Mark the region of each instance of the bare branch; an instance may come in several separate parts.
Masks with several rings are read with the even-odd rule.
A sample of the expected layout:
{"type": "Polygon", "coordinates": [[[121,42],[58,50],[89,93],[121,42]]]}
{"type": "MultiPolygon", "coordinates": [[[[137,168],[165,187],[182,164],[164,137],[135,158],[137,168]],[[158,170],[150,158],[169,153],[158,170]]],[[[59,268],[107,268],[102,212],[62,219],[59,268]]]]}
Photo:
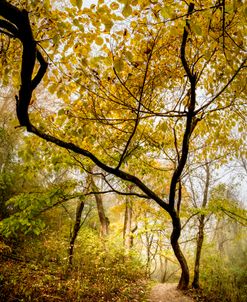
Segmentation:
{"type": "Polygon", "coordinates": [[[231,211],[224,208],[225,207],[220,207],[220,210],[229,217],[234,220],[238,223],[246,227],[247,225],[247,218],[246,218],[235,213],[231,211]]]}
{"type": "Polygon", "coordinates": [[[133,130],[126,144],[123,152],[121,156],[117,167],[115,168],[118,169],[119,169],[122,163],[126,157],[127,151],[132,140],[136,132],[139,122],[140,112],[144,90],[145,85],[147,77],[148,70],[150,61],[151,61],[152,53],[154,46],[154,42],[153,44],[152,49],[148,57],[148,59],[146,65],[145,71],[141,88],[139,100],[137,100],[138,104],[136,116],[136,119],[133,130]]]}
{"type": "Polygon", "coordinates": [[[205,109],[213,103],[230,85],[242,69],[246,67],[245,64],[247,60],[247,56],[242,62],[238,68],[229,80],[225,85],[212,99],[195,111],[195,114],[197,114],[205,109]]]}

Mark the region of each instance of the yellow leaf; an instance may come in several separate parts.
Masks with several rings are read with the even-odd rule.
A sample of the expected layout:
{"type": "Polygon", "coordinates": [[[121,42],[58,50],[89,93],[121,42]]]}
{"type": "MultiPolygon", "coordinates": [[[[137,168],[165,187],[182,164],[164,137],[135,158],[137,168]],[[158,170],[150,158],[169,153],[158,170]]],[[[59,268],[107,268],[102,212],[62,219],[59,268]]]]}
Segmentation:
{"type": "Polygon", "coordinates": [[[99,37],[98,36],[95,40],[95,43],[98,45],[102,45],[104,42],[103,38],[99,37]]]}
{"type": "Polygon", "coordinates": [[[111,32],[110,31],[113,25],[113,22],[109,19],[104,18],[102,21],[105,27],[105,31],[107,32],[111,32]]]}
{"type": "Polygon", "coordinates": [[[164,19],[168,19],[172,18],[174,14],[172,9],[171,8],[166,6],[167,7],[162,8],[160,11],[161,15],[164,19]]]}
{"type": "Polygon", "coordinates": [[[132,9],[130,5],[126,4],[124,7],[122,12],[123,16],[127,18],[128,17],[132,14],[132,9]]]}
{"type": "Polygon", "coordinates": [[[79,10],[82,6],[82,0],[70,0],[70,2],[73,6],[77,6],[79,10]]]}
{"type": "Polygon", "coordinates": [[[197,24],[193,22],[190,22],[190,26],[193,32],[194,31],[196,34],[201,35],[202,35],[202,31],[200,26],[197,24]]]}
{"type": "Polygon", "coordinates": [[[76,6],[76,0],[70,0],[70,3],[74,6],[76,6]]]}
{"type": "Polygon", "coordinates": [[[82,0],[76,0],[76,4],[79,10],[80,8],[81,10],[82,4],[82,0]]]}
{"type": "Polygon", "coordinates": [[[117,72],[119,72],[123,69],[124,65],[124,64],[122,59],[117,59],[114,63],[114,67],[117,72]]]}
{"type": "Polygon", "coordinates": [[[130,61],[132,61],[133,60],[133,56],[131,52],[130,51],[126,51],[125,56],[126,54],[126,58],[130,61]]]}
{"type": "Polygon", "coordinates": [[[110,4],[110,8],[113,10],[117,10],[119,8],[119,4],[115,2],[113,2],[110,4]]]}

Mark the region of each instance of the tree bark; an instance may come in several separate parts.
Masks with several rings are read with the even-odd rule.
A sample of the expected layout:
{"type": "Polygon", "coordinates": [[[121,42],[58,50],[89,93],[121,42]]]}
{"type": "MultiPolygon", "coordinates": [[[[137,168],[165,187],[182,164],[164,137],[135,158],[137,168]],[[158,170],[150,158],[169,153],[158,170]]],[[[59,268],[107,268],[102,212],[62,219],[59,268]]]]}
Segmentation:
{"type": "Polygon", "coordinates": [[[91,178],[91,184],[92,188],[95,193],[94,195],[95,197],[97,208],[100,224],[100,236],[105,237],[109,234],[109,226],[110,222],[107,216],[106,216],[102,198],[100,194],[99,195],[99,190],[94,181],[92,175],[91,178]]]}
{"type": "Polygon", "coordinates": [[[162,271],[164,270],[163,275],[161,277],[161,283],[165,283],[167,280],[167,272],[168,260],[169,259],[165,258],[165,262],[164,264],[161,258],[160,260],[162,271]]]}
{"type": "MultiPolygon", "coordinates": [[[[133,228],[132,229],[133,205],[131,198],[131,196],[126,196],[125,209],[124,222],[123,237],[124,241],[124,245],[127,251],[129,251],[133,246],[133,235],[137,228],[137,226],[136,226],[133,228]]],[[[129,192],[131,193],[133,187],[131,184],[129,187],[129,192]]]]}
{"type": "Polygon", "coordinates": [[[177,259],[178,260],[182,271],[178,286],[178,289],[187,289],[189,284],[189,270],[186,259],[185,258],[180,248],[179,242],[178,242],[181,232],[181,224],[180,219],[177,213],[175,211],[171,213],[171,214],[173,229],[171,236],[171,244],[175,255],[177,259]]]}
{"type": "MultiPolygon", "coordinates": [[[[199,226],[197,239],[196,254],[195,262],[194,267],[194,276],[192,284],[192,287],[196,289],[200,288],[199,280],[200,274],[200,264],[201,254],[204,238],[205,214],[201,214],[199,218],[199,226]]],[[[206,179],[204,192],[202,206],[202,210],[206,207],[208,199],[209,186],[210,178],[210,171],[208,163],[207,163],[205,167],[206,167],[206,179]]]]}
{"type": "Polygon", "coordinates": [[[204,237],[204,225],[205,215],[201,215],[199,221],[199,227],[197,240],[196,255],[194,267],[194,276],[192,284],[192,287],[196,289],[200,288],[199,282],[200,270],[200,261],[202,248],[204,237]]]}
{"type": "Polygon", "coordinates": [[[124,225],[123,235],[124,241],[124,245],[127,250],[130,250],[132,246],[132,233],[131,229],[132,223],[132,204],[131,200],[127,197],[127,199],[125,205],[124,225]]]}
{"type": "Polygon", "coordinates": [[[73,229],[72,235],[70,239],[70,243],[68,253],[68,267],[71,267],[73,262],[74,244],[80,229],[81,225],[81,218],[82,212],[84,208],[84,202],[82,201],[80,201],[77,207],[76,214],[76,218],[75,223],[73,229]]]}

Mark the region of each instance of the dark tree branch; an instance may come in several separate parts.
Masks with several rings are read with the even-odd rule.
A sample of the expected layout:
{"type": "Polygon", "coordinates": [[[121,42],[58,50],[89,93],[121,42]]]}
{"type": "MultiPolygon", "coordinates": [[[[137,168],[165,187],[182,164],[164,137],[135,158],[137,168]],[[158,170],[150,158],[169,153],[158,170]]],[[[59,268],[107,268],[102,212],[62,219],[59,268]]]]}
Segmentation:
{"type": "Polygon", "coordinates": [[[237,222],[238,223],[246,227],[247,225],[247,218],[239,215],[223,207],[218,208],[226,215],[237,222]]]}
{"type": "Polygon", "coordinates": [[[37,52],[37,60],[39,61],[40,65],[40,67],[37,73],[32,81],[32,90],[34,90],[38,85],[41,81],[45,74],[48,66],[48,64],[44,59],[42,55],[38,49],[37,52]]]}
{"type": "Polygon", "coordinates": [[[135,196],[140,198],[149,199],[151,198],[147,195],[142,194],[135,192],[126,192],[120,191],[114,188],[111,184],[107,179],[107,175],[105,175],[102,173],[95,173],[91,171],[93,170],[87,169],[86,169],[82,162],[79,159],[72,155],[73,158],[79,165],[84,171],[90,175],[98,176],[103,178],[106,183],[110,188],[112,190],[101,191],[95,192],[97,191],[90,192],[86,194],[85,195],[85,196],[89,195],[98,194],[104,194],[115,193],[119,195],[131,196],[135,196]]]}
{"type": "Polygon", "coordinates": [[[101,191],[95,192],[97,191],[88,192],[90,193],[85,194],[85,196],[90,195],[97,195],[104,194],[115,193],[119,195],[126,196],[135,196],[140,198],[149,199],[151,199],[147,196],[142,194],[136,193],[132,192],[134,193],[122,192],[113,188],[112,190],[101,191]]]}
{"type": "Polygon", "coordinates": [[[246,57],[239,66],[238,68],[232,76],[219,92],[209,101],[204,105],[200,107],[200,108],[195,111],[195,114],[197,114],[202,111],[203,111],[213,103],[218,97],[222,95],[222,94],[230,85],[242,69],[246,67],[245,64],[247,60],[247,57],[246,57]]]}
{"type": "MultiPolygon", "coordinates": [[[[170,185],[169,203],[170,209],[174,209],[175,198],[176,190],[177,183],[178,183],[185,165],[186,163],[189,150],[189,143],[190,137],[194,127],[193,126],[194,108],[195,110],[196,96],[195,92],[196,90],[196,75],[192,73],[189,67],[186,57],[186,47],[189,31],[188,33],[189,27],[188,29],[189,23],[187,19],[183,34],[181,48],[180,50],[181,60],[187,76],[188,76],[190,83],[190,97],[187,116],[186,119],[186,127],[183,138],[181,156],[176,169],[174,171],[170,185]]],[[[188,16],[191,14],[194,8],[194,3],[190,3],[188,10],[188,16]]]]}
{"type": "Polygon", "coordinates": [[[38,85],[45,73],[47,66],[41,55],[36,48],[36,43],[33,38],[32,30],[30,24],[28,14],[26,10],[20,10],[4,0],[0,0],[0,15],[6,19],[17,27],[19,31],[19,35],[18,37],[22,43],[23,49],[21,72],[21,87],[19,91],[19,97],[16,97],[17,101],[17,116],[21,126],[25,126],[28,131],[35,134],[41,138],[56,145],[84,156],[90,159],[100,168],[109,173],[134,184],[152,199],[156,201],[159,205],[167,211],[169,211],[169,207],[167,203],[161,199],[158,195],[148,188],[140,179],[135,176],[120,170],[111,167],[104,163],[89,151],[81,148],[73,144],[74,143],[65,142],[38,129],[29,121],[28,108],[31,100],[33,89],[38,85]],[[37,58],[41,66],[37,74],[32,82],[33,73],[36,59],[37,58]]]}
{"type": "Polygon", "coordinates": [[[122,80],[118,74],[115,68],[113,67],[114,74],[115,74],[120,83],[126,90],[131,97],[138,102],[138,99],[131,91],[122,80]]]}
{"type": "Polygon", "coordinates": [[[222,12],[222,29],[223,45],[223,51],[225,51],[225,30],[226,32],[225,17],[226,12],[225,9],[225,0],[222,0],[222,9],[223,7],[222,12]]]}
{"type": "Polygon", "coordinates": [[[1,33],[9,37],[10,38],[15,38],[15,36],[8,32],[0,29],[0,33],[1,33]]]}
{"type": "Polygon", "coordinates": [[[190,3],[189,5],[186,22],[186,26],[184,28],[181,47],[180,51],[180,55],[183,66],[190,81],[190,82],[193,81],[193,75],[189,67],[188,63],[186,59],[186,53],[185,55],[186,50],[186,46],[189,33],[189,27],[190,29],[189,23],[189,19],[188,19],[192,13],[194,9],[194,3],[190,3]]]}
{"type": "Polygon", "coordinates": [[[138,104],[137,110],[135,123],[133,129],[133,130],[126,144],[119,161],[118,165],[116,169],[119,169],[124,160],[128,154],[127,152],[131,142],[137,130],[138,125],[140,120],[140,112],[142,104],[142,100],[144,91],[145,84],[146,82],[149,65],[150,61],[151,61],[152,53],[154,46],[154,44],[153,43],[152,49],[149,55],[148,54],[148,59],[146,65],[144,76],[141,88],[140,95],[139,99],[137,100],[138,104]]]}
{"type": "Polygon", "coordinates": [[[200,212],[199,211],[195,213],[194,213],[189,217],[187,219],[181,228],[181,230],[183,230],[192,218],[198,215],[200,212]]]}
{"type": "Polygon", "coordinates": [[[182,199],[182,184],[181,179],[180,177],[178,184],[178,191],[177,206],[177,211],[179,214],[181,205],[182,199]]]}
{"type": "Polygon", "coordinates": [[[31,125],[29,120],[28,109],[30,103],[33,90],[39,83],[43,77],[45,73],[47,68],[47,64],[43,58],[41,54],[36,48],[36,43],[34,40],[30,23],[28,13],[26,10],[20,10],[4,0],[0,0],[0,15],[6,19],[1,21],[0,25],[9,31],[17,38],[22,42],[23,48],[22,58],[21,75],[21,86],[19,91],[19,95],[16,99],[17,103],[17,116],[21,126],[26,126],[27,130],[31,125]],[[35,63],[37,58],[40,64],[40,69],[32,81],[35,63]]]}
{"type": "Polygon", "coordinates": [[[12,37],[18,37],[19,33],[17,28],[11,23],[5,20],[0,19],[0,28],[2,28],[8,31],[9,32],[3,32],[12,37]]]}

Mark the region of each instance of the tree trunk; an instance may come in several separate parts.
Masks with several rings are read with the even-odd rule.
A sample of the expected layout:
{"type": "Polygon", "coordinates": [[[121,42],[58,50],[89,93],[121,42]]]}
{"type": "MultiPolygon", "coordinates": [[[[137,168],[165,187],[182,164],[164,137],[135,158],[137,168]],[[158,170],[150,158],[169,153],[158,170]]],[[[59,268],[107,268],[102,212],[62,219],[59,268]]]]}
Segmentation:
{"type": "Polygon", "coordinates": [[[132,202],[128,196],[125,205],[124,225],[123,233],[124,245],[126,249],[126,250],[130,250],[132,248],[133,242],[133,236],[131,227],[132,225],[132,210],[133,212],[132,206],[132,202]]]}
{"type": "Polygon", "coordinates": [[[189,270],[186,259],[185,258],[180,248],[179,243],[178,241],[181,233],[181,224],[180,219],[177,213],[175,211],[171,213],[172,222],[173,226],[173,230],[171,236],[171,244],[175,255],[177,259],[178,260],[182,271],[178,286],[178,289],[187,289],[189,284],[189,270]]]}
{"type": "MultiPolygon", "coordinates": [[[[200,274],[200,265],[201,253],[203,244],[204,236],[205,216],[204,214],[201,214],[199,218],[199,227],[197,239],[196,254],[195,262],[194,267],[194,276],[192,284],[192,287],[196,289],[200,288],[199,280],[200,274]]],[[[208,197],[210,178],[210,172],[209,165],[208,162],[205,166],[206,170],[206,178],[204,192],[202,206],[203,210],[206,206],[208,201],[208,197]]]]}
{"type": "Polygon", "coordinates": [[[164,264],[161,257],[160,261],[161,265],[161,270],[164,271],[161,277],[161,283],[165,283],[167,280],[167,274],[168,264],[168,260],[169,259],[165,258],[165,262],[164,264]]]}
{"type": "Polygon", "coordinates": [[[72,265],[73,260],[74,244],[80,229],[81,225],[81,218],[82,212],[84,208],[84,202],[82,201],[80,201],[77,207],[76,214],[76,218],[74,226],[72,235],[70,239],[70,242],[68,254],[68,267],[71,267],[72,265]]]}
{"type": "Polygon", "coordinates": [[[201,252],[203,243],[204,235],[204,225],[205,215],[201,215],[199,221],[199,228],[197,240],[196,255],[194,267],[194,276],[193,280],[192,285],[193,288],[197,289],[200,287],[199,284],[199,277],[200,273],[199,268],[200,270],[200,264],[201,252]]]}
{"type": "Polygon", "coordinates": [[[106,237],[109,233],[109,225],[110,223],[108,218],[105,214],[105,212],[102,198],[100,194],[99,195],[99,190],[95,183],[93,179],[93,177],[91,177],[91,182],[92,188],[95,193],[94,195],[95,197],[98,213],[100,224],[100,234],[102,237],[106,237]]]}

